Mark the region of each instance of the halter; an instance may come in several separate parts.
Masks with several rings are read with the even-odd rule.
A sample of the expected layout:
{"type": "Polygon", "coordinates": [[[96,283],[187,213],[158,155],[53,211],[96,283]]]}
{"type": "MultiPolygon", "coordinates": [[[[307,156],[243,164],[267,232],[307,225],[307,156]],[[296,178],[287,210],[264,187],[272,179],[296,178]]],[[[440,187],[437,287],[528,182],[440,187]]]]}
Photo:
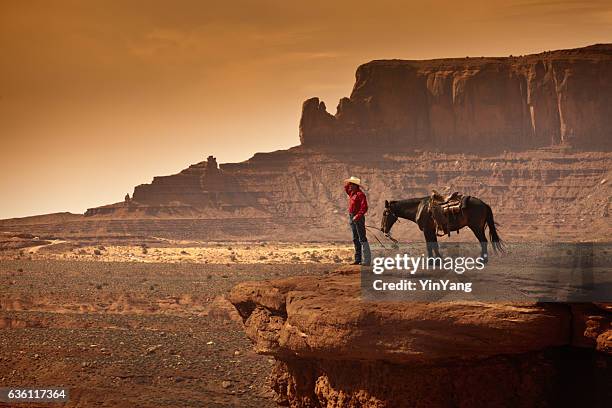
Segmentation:
{"type": "MultiPolygon", "coordinates": [[[[399,245],[399,241],[391,236],[390,233],[386,233],[380,228],[368,225],[365,225],[365,227],[373,230],[383,232],[384,236],[384,237],[393,242],[393,246],[395,247],[399,245]]],[[[387,208],[384,210],[387,211],[392,215],[396,217],[396,219],[394,223],[398,223],[400,219],[391,209],[387,208]]],[[[380,240],[377,236],[376,234],[373,234],[375,238],[383,248],[387,249],[387,248],[380,240]]]]}
{"type": "MultiPolygon", "coordinates": [[[[395,219],[394,223],[399,223],[400,221],[400,217],[395,214],[390,208],[386,208],[385,211],[387,211],[392,215],[396,217],[396,221],[395,219]]],[[[389,234],[390,233],[384,233],[384,231],[382,231],[387,237],[392,239],[389,234]]],[[[390,231],[390,228],[389,229],[390,231]]]]}

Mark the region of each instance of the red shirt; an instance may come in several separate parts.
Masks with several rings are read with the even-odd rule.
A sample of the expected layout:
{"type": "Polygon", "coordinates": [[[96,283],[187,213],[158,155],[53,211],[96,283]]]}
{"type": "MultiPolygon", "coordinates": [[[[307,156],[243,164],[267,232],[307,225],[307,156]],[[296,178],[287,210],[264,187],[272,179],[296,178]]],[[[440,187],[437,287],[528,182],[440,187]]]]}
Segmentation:
{"type": "Polygon", "coordinates": [[[349,197],[349,201],[348,212],[353,215],[354,222],[358,220],[365,215],[368,209],[367,199],[365,195],[359,188],[355,191],[351,191],[350,186],[345,184],[345,190],[349,197]]]}

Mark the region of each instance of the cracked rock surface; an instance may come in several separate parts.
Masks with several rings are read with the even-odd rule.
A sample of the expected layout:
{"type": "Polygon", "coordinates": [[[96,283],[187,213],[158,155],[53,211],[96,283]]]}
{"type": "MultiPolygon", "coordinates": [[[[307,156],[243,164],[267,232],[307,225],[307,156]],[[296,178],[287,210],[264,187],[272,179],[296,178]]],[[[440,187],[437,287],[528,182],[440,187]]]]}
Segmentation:
{"type": "Polygon", "coordinates": [[[279,402],[297,407],[322,406],[326,407],[433,406],[482,406],[485,397],[488,406],[530,406],[536,401],[543,401],[541,405],[554,406],[564,394],[557,392],[570,374],[584,379],[587,371],[593,383],[610,381],[610,316],[605,307],[588,304],[534,303],[488,303],[468,301],[420,303],[412,302],[365,302],[360,299],[359,268],[344,267],[324,277],[303,276],[277,280],[241,283],[233,288],[228,298],[243,318],[246,333],[259,353],[273,356],[279,361],[270,377],[279,402]]]}

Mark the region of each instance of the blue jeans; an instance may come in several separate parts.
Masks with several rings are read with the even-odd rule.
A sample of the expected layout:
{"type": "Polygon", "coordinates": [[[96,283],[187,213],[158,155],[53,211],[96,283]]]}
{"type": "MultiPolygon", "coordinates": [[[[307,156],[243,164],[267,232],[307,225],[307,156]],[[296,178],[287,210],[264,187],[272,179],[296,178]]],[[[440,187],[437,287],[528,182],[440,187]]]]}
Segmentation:
{"type": "Polygon", "coordinates": [[[355,262],[365,265],[369,266],[371,262],[371,254],[369,244],[367,240],[366,234],[365,221],[365,216],[362,216],[358,221],[354,222],[353,219],[353,215],[349,214],[349,221],[351,228],[353,237],[353,241],[355,249],[355,262]]]}

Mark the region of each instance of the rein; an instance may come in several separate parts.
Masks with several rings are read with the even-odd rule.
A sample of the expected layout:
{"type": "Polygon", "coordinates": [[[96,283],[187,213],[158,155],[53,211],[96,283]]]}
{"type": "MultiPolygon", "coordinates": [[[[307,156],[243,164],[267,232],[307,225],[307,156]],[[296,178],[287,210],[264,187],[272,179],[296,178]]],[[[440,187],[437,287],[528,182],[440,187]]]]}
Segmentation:
{"type": "MultiPolygon", "coordinates": [[[[384,237],[388,239],[393,242],[394,246],[399,245],[399,241],[388,234],[384,234],[384,237]]],[[[374,237],[383,248],[387,249],[387,248],[378,237],[375,233],[374,235],[373,233],[374,237]]],[[[371,230],[380,231],[380,229],[373,226],[367,225],[365,225],[365,227],[371,229],[371,230]]]]}
{"type": "MultiPolygon", "coordinates": [[[[367,225],[364,226],[372,230],[383,232],[385,238],[393,242],[393,247],[399,247],[399,241],[391,236],[390,233],[384,233],[382,228],[378,228],[373,226],[367,225]]],[[[378,242],[383,248],[387,249],[387,248],[378,237],[376,234],[373,234],[375,238],[378,242]]],[[[400,217],[399,217],[389,209],[386,209],[396,218],[395,223],[399,223],[400,219],[400,217]]]]}

